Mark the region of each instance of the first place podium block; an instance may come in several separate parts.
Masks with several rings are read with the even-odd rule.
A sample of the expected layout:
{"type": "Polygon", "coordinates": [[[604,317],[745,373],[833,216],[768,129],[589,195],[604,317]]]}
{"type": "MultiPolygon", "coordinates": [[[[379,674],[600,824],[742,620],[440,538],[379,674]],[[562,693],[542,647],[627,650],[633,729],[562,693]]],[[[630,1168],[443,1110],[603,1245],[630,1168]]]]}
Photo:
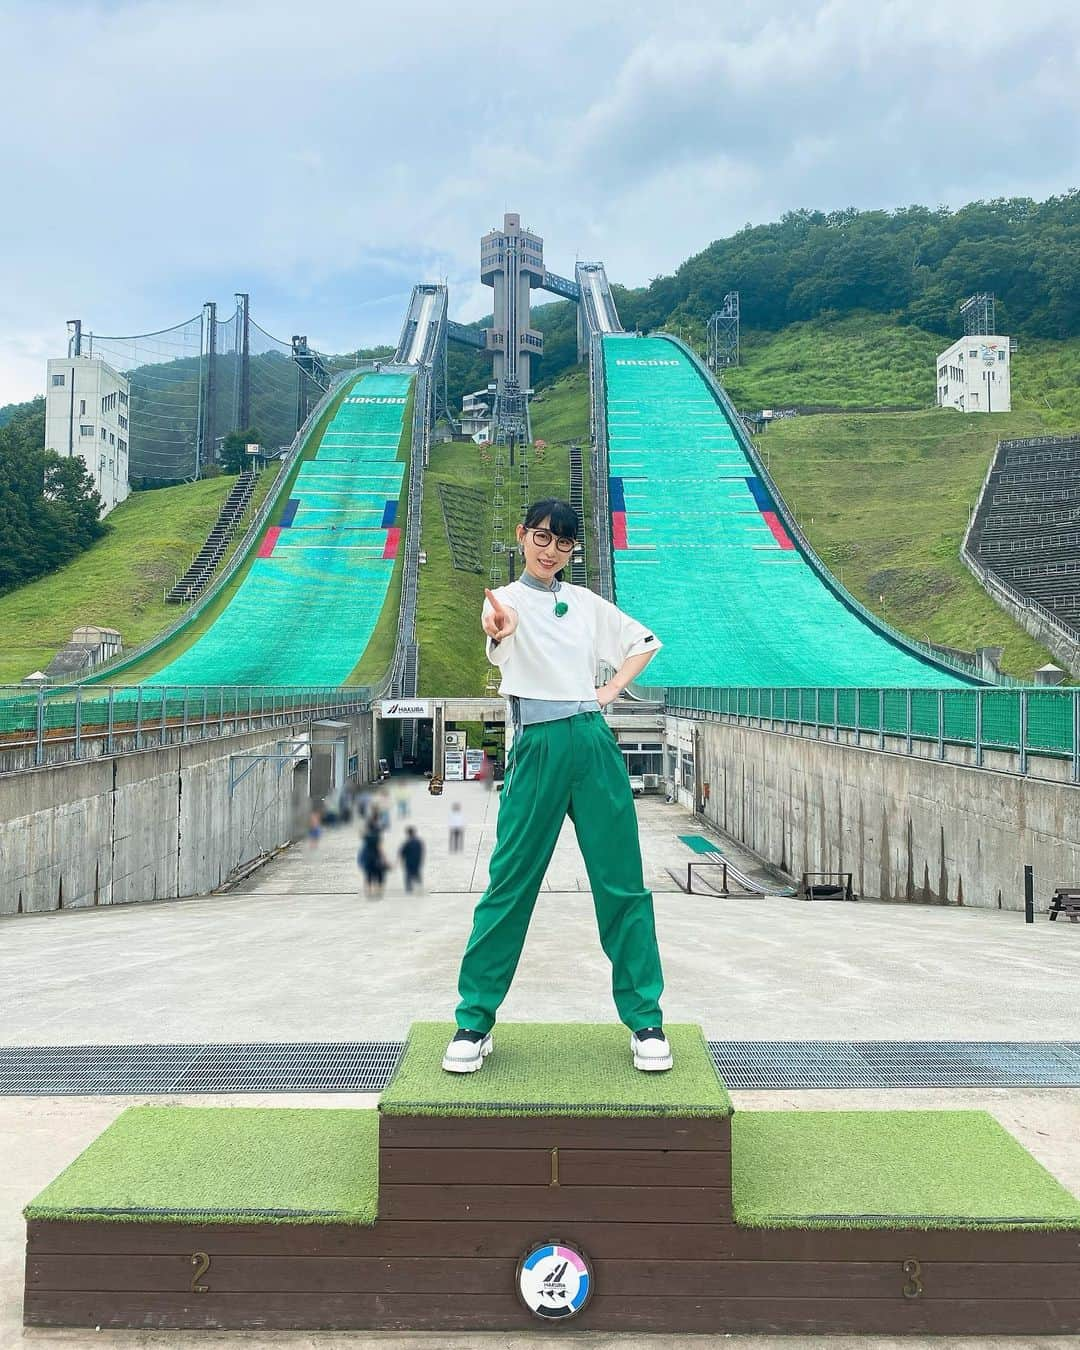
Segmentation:
{"type": "Polygon", "coordinates": [[[439,1066],[452,1026],[416,1023],[397,1071],[375,1111],[140,1108],[128,1111],[29,1206],[25,1321],[30,1325],[283,1329],[522,1330],[545,1318],[563,1330],[1025,1334],[1080,1331],[1080,1205],[988,1116],[979,1112],[734,1112],[698,1027],[668,1026],[677,1065],[668,1073],[644,1074],[631,1067],[628,1032],[612,1026],[499,1025],[494,1053],[476,1075],[448,1075],[439,1066]]]}

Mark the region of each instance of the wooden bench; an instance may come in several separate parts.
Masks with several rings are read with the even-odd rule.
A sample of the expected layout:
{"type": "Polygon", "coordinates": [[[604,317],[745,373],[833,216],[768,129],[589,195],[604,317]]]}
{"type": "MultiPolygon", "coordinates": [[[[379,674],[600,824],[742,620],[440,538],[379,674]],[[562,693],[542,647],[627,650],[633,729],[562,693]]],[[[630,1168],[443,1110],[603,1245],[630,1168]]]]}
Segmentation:
{"type": "Polygon", "coordinates": [[[1060,913],[1066,915],[1072,923],[1080,921],[1080,887],[1058,887],[1053,894],[1049,909],[1049,919],[1054,922],[1060,913]]]}

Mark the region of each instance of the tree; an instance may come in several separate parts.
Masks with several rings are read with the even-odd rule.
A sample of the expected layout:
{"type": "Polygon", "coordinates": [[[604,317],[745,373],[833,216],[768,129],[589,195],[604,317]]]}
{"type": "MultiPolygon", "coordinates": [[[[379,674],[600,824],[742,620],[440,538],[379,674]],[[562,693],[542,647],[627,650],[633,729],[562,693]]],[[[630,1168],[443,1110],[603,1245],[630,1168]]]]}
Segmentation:
{"type": "Polygon", "coordinates": [[[247,444],[265,444],[259,428],[251,427],[244,430],[232,432],[225,436],[222,449],[222,467],[225,473],[240,474],[249,464],[249,458],[246,451],[247,444]]]}

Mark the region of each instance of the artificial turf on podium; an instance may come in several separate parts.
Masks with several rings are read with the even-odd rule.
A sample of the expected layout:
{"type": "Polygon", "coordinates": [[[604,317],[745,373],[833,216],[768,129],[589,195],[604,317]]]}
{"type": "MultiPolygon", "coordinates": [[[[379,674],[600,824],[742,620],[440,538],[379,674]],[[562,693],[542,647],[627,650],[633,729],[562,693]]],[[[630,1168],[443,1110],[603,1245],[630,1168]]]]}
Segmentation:
{"type": "Polygon", "coordinates": [[[378,1119],[375,1110],[264,1108],[133,1107],[128,1109],[24,1209],[27,1220],[179,1224],[374,1224],[378,1199],[378,1119]]]}
{"type": "Polygon", "coordinates": [[[732,1127],[733,1213],[738,1225],[760,1228],[994,1229],[1080,1229],[1080,1203],[987,1112],[971,1111],[773,1111],[736,1113],[732,1127]]]}
{"type": "Polygon", "coordinates": [[[479,1072],[455,1075],[441,1070],[442,1055],[455,1027],[450,1023],[414,1023],[397,1071],[380,1099],[379,1109],[384,1115],[449,1116],[677,1117],[686,1118],[728,1117],[733,1112],[729,1096],[718,1076],[699,1026],[690,1024],[668,1024],[664,1029],[674,1052],[675,1068],[665,1072],[641,1072],[632,1067],[629,1032],[619,1025],[500,1023],[493,1032],[495,1049],[479,1072]]]}

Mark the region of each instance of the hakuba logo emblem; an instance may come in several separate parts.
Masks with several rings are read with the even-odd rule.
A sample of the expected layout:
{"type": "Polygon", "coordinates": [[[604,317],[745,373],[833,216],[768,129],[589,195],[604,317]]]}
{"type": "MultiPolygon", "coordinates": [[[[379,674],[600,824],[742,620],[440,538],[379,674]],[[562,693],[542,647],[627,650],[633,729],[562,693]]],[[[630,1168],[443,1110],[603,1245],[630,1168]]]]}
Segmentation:
{"type": "Polygon", "coordinates": [[[582,1253],[561,1243],[545,1243],[530,1250],[520,1264],[518,1274],[519,1295],[526,1306],[538,1317],[547,1320],[571,1317],[580,1312],[592,1293],[592,1275],[588,1264],[582,1253]]]}

